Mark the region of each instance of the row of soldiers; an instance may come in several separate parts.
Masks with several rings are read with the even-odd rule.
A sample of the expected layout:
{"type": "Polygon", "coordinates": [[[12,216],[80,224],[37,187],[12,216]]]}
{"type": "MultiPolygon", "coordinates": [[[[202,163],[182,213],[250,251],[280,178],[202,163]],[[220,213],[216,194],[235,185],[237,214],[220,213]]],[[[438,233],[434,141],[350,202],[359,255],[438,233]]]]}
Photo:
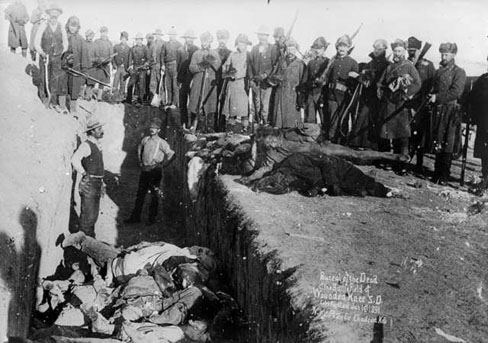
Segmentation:
{"type": "MultiPolygon", "coordinates": [[[[64,30],[58,20],[62,10],[55,4],[38,10],[42,19],[34,35],[34,49],[40,56],[40,70],[45,72],[45,90],[41,96],[49,95],[56,108],[66,112],[66,94],[70,97],[70,111],[76,113],[76,102],[85,83],[85,95],[90,99],[95,82],[101,90],[105,84],[110,86],[111,66],[114,72],[112,91],[117,99],[132,102],[134,88],[137,103],[148,103],[158,96],[166,107],[180,108],[182,126],[208,131],[213,130],[248,131],[251,123],[282,128],[292,128],[303,123],[320,123],[325,137],[332,142],[360,148],[369,148],[403,154],[417,153],[417,171],[423,172],[423,153],[436,153],[434,182],[447,183],[453,155],[459,147],[461,123],[458,102],[464,90],[467,74],[455,64],[456,43],[442,43],[439,48],[441,62],[437,71],[432,62],[425,59],[426,46],[414,36],[405,41],[398,39],[391,44],[392,53],[387,58],[388,43],[382,38],[374,42],[370,62],[359,65],[352,56],[353,42],[348,35],[341,36],[335,43],[336,52],[331,59],[324,56],[329,44],[324,37],[318,37],[306,53],[302,54],[296,41],[282,27],[274,30],[274,44],[269,42],[270,30],[262,25],[256,32],[258,43],[248,50],[251,43],[246,35],[240,33],[235,40],[235,52],[228,48],[229,33],[225,30],[217,31],[218,49],[211,49],[213,35],[207,31],[200,36],[200,48],[193,44],[197,36],[191,29],[183,35],[184,45],[177,41],[177,32],[173,29],[168,32],[169,40],[163,41],[161,29],[146,36],[147,44],[143,44],[144,36],[137,33],[134,46],[129,48],[127,32],[121,32],[119,44],[113,45],[108,39],[106,26],[100,30],[101,37],[95,41],[93,31],[87,30],[85,39],[79,34],[80,22],[77,17],[70,17],[64,30]]],[[[393,168],[399,173],[406,173],[406,165],[400,163],[386,168],[393,168]]]]}

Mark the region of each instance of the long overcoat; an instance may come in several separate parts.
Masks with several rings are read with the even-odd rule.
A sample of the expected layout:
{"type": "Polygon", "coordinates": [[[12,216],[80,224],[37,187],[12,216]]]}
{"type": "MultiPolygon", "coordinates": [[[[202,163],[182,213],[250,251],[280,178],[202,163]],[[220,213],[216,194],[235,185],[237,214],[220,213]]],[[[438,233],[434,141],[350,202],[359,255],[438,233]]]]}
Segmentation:
{"type": "Polygon", "coordinates": [[[191,113],[198,113],[199,99],[204,105],[204,110],[206,114],[215,113],[217,101],[216,72],[222,64],[217,50],[209,49],[198,49],[192,56],[189,68],[190,72],[193,74],[188,111],[191,113]],[[204,68],[199,64],[205,60],[211,63],[211,68],[204,68]],[[203,91],[202,90],[202,84],[205,80],[203,91]]]}
{"type": "Polygon", "coordinates": [[[28,42],[25,30],[25,24],[29,22],[29,15],[25,6],[19,1],[17,1],[10,5],[9,5],[5,11],[5,15],[6,19],[10,21],[10,24],[8,34],[8,46],[11,48],[16,48],[20,47],[23,49],[28,49],[28,42]]]}
{"type": "Polygon", "coordinates": [[[225,91],[225,100],[222,112],[226,117],[248,117],[248,95],[245,89],[245,78],[247,73],[248,57],[249,56],[247,51],[241,52],[232,52],[224,64],[223,69],[224,73],[228,72],[231,67],[236,70],[234,79],[227,82],[227,88],[225,91]]]}
{"type": "Polygon", "coordinates": [[[283,80],[277,88],[274,101],[274,111],[272,121],[273,126],[279,128],[290,128],[295,127],[297,123],[302,122],[301,117],[299,107],[303,107],[303,104],[298,103],[296,87],[300,84],[306,81],[306,70],[305,65],[302,60],[295,58],[291,60],[287,59],[283,76],[283,80]]]}
{"type": "Polygon", "coordinates": [[[409,109],[405,105],[405,100],[411,97],[421,89],[421,82],[420,77],[416,69],[411,62],[403,59],[398,62],[388,65],[379,82],[378,85],[384,92],[383,102],[379,105],[381,106],[379,122],[380,126],[380,137],[384,139],[392,139],[407,138],[411,136],[410,115],[409,109]],[[398,83],[399,77],[405,77],[408,75],[410,79],[410,84],[395,91],[391,91],[393,83],[398,83]]]}

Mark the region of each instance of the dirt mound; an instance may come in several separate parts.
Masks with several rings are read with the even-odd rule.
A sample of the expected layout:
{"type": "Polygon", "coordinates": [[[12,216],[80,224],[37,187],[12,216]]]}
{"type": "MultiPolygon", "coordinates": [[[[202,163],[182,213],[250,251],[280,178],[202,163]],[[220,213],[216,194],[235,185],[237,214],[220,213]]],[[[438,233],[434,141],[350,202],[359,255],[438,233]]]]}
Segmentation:
{"type": "Polygon", "coordinates": [[[57,235],[67,229],[71,186],[71,173],[70,158],[75,146],[75,133],[78,123],[70,116],[61,116],[53,110],[47,110],[37,96],[37,89],[33,84],[33,79],[25,72],[28,65],[27,60],[9,53],[0,53],[0,73],[4,81],[0,83],[1,102],[0,111],[0,196],[1,225],[0,230],[0,258],[2,262],[0,269],[0,333],[12,335],[25,336],[29,315],[34,296],[33,287],[38,276],[51,275],[56,265],[52,262],[61,260],[62,252],[53,248],[57,235]]]}

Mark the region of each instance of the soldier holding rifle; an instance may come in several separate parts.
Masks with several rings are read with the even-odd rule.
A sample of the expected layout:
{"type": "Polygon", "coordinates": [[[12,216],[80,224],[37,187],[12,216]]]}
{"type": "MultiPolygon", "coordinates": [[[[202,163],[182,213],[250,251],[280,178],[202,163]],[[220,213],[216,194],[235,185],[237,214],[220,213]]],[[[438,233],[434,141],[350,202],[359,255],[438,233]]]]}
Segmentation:
{"type": "Polygon", "coordinates": [[[137,33],[135,39],[136,44],[133,47],[131,52],[132,66],[129,67],[129,73],[133,72],[130,77],[126,101],[128,103],[132,103],[132,98],[134,85],[138,86],[138,95],[137,104],[142,105],[145,96],[146,74],[145,69],[149,66],[148,62],[149,58],[147,46],[143,45],[143,37],[142,33],[137,33]]]}
{"type": "Polygon", "coordinates": [[[460,152],[461,144],[461,116],[458,102],[464,90],[466,79],[466,72],[455,64],[455,58],[458,49],[456,43],[447,42],[440,45],[439,50],[441,57],[440,67],[436,72],[433,83],[433,91],[430,98],[431,103],[435,106],[434,111],[433,134],[433,152],[436,153],[434,175],[431,181],[446,186],[450,176],[450,171],[453,155],[460,152]]]}

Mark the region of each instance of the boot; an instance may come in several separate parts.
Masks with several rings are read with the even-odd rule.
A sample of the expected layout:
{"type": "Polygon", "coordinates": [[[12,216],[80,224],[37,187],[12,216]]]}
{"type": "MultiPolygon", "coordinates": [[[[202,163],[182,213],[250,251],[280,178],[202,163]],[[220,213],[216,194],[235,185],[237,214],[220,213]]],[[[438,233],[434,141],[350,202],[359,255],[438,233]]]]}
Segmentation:
{"type": "Polygon", "coordinates": [[[55,109],[58,113],[67,114],[68,114],[68,111],[66,107],[66,96],[64,95],[59,95],[58,100],[59,105],[57,105],[56,104],[55,109]]]}

